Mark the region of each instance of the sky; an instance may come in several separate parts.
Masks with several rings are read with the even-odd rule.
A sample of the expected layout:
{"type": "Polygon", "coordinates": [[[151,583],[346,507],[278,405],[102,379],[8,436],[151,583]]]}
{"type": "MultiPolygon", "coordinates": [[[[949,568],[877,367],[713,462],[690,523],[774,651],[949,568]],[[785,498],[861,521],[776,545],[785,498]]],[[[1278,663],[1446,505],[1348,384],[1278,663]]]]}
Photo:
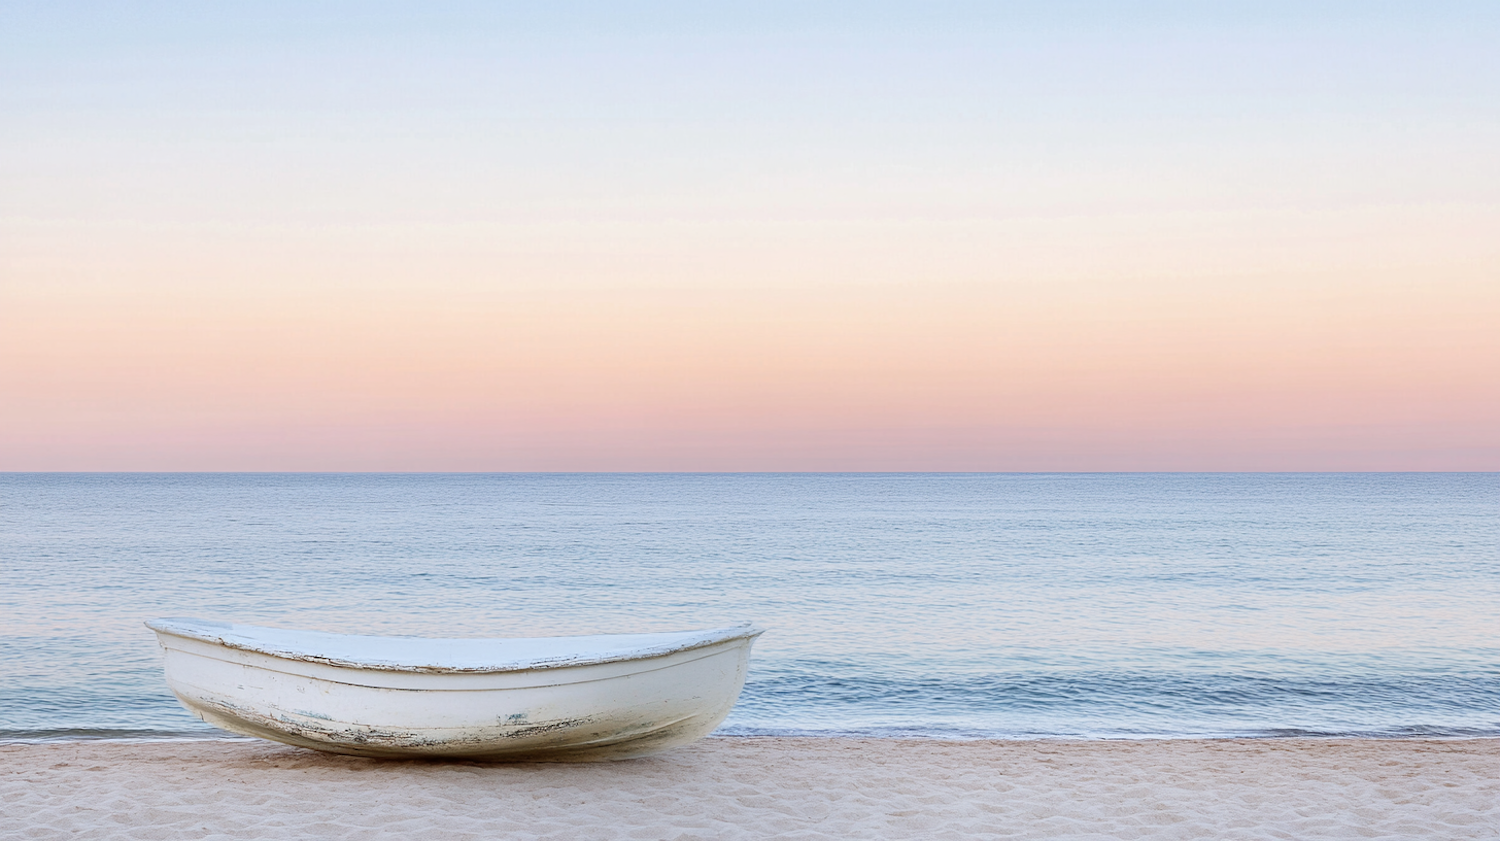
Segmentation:
{"type": "Polygon", "coordinates": [[[1493,3],[656,3],[92,3],[0,1],[0,471],[729,471],[1500,470],[1500,6],[1493,3]]]}

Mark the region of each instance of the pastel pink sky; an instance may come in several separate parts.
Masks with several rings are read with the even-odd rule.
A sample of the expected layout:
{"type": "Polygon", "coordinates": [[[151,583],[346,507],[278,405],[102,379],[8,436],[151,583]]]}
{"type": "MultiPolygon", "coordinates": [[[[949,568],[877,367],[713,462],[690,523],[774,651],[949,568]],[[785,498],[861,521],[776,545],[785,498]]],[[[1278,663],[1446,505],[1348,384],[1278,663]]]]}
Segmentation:
{"type": "Polygon", "coordinates": [[[915,34],[894,22],[844,30],[836,21],[709,21],[693,31],[555,22],[439,21],[404,41],[395,22],[346,34],[188,21],[177,34],[70,30],[41,12],[21,21],[34,37],[2,67],[9,116],[0,149],[0,470],[1500,470],[1500,125],[1489,41],[1451,20],[1237,19],[1090,27],[1076,21],[937,20],[915,34]]]}

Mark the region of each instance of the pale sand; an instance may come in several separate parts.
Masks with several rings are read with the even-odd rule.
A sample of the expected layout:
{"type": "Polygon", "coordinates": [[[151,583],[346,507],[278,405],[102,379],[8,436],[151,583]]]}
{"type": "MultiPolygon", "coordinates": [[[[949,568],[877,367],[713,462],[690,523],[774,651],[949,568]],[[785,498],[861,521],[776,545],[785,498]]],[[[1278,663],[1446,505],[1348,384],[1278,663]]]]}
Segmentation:
{"type": "Polygon", "coordinates": [[[378,761],[331,756],[264,743],[231,742],[15,744],[0,746],[0,836],[24,838],[545,838],[568,839],[829,838],[1498,838],[1500,829],[1500,740],[1417,741],[1307,740],[1094,742],[956,742],[836,739],[715,738],[653,758],[589,765],[499,765],[378,761]]]}

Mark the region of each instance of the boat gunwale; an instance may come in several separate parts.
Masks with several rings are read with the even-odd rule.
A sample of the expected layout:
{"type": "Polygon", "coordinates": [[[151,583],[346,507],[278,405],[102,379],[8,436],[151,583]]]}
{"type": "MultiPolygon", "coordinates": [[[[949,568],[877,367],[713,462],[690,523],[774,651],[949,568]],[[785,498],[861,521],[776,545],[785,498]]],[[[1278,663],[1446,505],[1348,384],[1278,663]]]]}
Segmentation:
{"type": "MultiPolygon", "coordinates": [[[[303,662],[363,671],[444,675],[482,675],[560,669],[654,659],[738,640],[753,640],[766,630],[749,623],[681,634],[698,634],[684,641],[593,655],[557,655],[520,661],[466,666],[416,664],[348,659],[225,637],[206,629],[217,627],[231,633],[239,629],[288,630],[275,628],[172,617],[149,620],[143,623],[155,633],[294,662],[303,662]]],[[[503,638],[454,638],[394,637],[308,632],[322,636],[411,641],[513,642],[523,640],[592,639],[635,635],[580,635],[576,637],[503,638]]]]}

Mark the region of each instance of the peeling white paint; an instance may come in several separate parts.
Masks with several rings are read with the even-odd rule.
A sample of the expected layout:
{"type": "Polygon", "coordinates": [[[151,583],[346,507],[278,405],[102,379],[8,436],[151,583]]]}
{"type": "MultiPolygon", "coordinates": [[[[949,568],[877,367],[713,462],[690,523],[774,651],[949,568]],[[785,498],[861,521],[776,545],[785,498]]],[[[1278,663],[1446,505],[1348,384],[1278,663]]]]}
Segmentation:
{"type": "Polygon", "coordinates": [[[581,760],[630,758],[691,742],[711,731],[728,713],[743,686],[752,643],[762,631],[749,625],[685,633],[492,640],[353,636],[182,619],[159,619],[147,623],[164,647],[167,683],[188,709],[210,724],[235,732],[331,752],[375,756],[451,756],[475,758],[581,760]]]}

